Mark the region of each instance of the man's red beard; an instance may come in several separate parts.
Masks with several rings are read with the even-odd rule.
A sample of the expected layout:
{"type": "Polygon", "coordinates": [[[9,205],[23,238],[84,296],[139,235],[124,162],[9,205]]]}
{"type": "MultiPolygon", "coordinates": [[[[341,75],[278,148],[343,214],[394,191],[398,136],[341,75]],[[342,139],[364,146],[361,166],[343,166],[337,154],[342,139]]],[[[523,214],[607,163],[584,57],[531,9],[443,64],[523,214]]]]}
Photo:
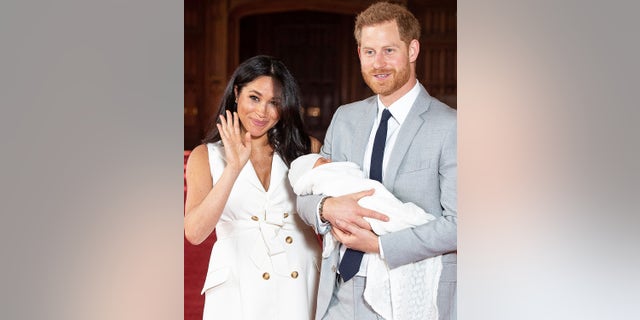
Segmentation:
{"type": "Polygon", "coordinates": [[[409,78],[409,65],[399,70],[387,69],[375,69],[368,72],[363,70],[362,72],[363,78],[373,92],[384,96],[389,95],[396,91],[405,84],[406,84],[409,78]],[[376,78],[375,75],[380,75],[382,74],[388,75],[384,79],[376,78]]]}

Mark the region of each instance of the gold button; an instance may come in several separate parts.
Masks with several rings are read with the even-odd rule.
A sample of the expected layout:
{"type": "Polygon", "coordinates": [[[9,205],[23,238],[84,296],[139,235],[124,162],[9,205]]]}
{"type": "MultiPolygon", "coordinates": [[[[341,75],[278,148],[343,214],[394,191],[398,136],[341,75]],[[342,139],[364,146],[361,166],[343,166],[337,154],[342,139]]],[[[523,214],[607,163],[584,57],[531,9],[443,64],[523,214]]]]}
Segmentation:
{"type": "Polygon", "coordinates": [[[258,217],[254,215],[254,216],[251,217],[252,220],[257,221],[260,219],[258,217]]]}
{"type": "Polygon", "coordinates": [[[290,244],[294,241],[293,240],[291,236],[287,236],[285,239],[285,241],[289,244],[290,244]]]}
{"type": "Polygon", "coordinates": [[[264,280],[269,280],[270,278],[270,274],[268,272],[264,272],[262,276],[264,280]]]}
{"type": "Polygon", "coordinates": [[[293,271],[291,274],[291,277],[295,279],[296,278],[298,277],[298,273],[297,271],[293,271]]]}
{"type": "Polygon", "coordinates": [[[290,214],[285,212],[283,216],[285,217],[283,218],[287,218],[289,215],[290,214]]]}
{"type": "Polygon", "coordinates": [[[331,268],[332,272],[336,273],[334,272],[336,272],[336,267],[334,264],[331,268]]]}

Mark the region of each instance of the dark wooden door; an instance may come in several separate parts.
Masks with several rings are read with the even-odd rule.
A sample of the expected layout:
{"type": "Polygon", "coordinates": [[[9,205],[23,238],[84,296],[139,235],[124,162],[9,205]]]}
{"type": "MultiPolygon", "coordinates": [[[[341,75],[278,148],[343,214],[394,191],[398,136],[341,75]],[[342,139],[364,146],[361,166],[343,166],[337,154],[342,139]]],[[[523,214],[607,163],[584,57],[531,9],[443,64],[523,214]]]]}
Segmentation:
{"type": "MultiPolygon", "coordinates": [[[[298,82],[301,90],[305,117],[305,124],[310,134],[322,140],[336,108],[344,103],[368,96],[370,92],[366,86],[361,85],[359,94],[354,92],[351,79],[359,79],[359,66],[357,58],[355,41],[352,35],[354,15],[347,15],[308,11],[295,11],[291,12],[265,14],[243,17],[240,22],[240,62],[256,54],[268,54],[280,58],[288,67],[298,82]]],[[[362,83],[362,79],[355,82],[362,83]]]]}

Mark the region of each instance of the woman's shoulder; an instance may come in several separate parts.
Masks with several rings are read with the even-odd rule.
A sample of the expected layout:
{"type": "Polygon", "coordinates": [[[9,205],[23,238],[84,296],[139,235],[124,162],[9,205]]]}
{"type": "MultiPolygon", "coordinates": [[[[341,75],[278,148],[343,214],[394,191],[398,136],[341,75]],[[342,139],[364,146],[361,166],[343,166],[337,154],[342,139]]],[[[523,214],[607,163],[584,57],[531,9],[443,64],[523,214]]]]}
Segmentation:
{"type": "Polygon", "coordinates": [[[187,166],[189,166],[191,162],[192,163],[199,162],[208,162],[209,154],[208,145],[206,144],[201,144],[197,146],[190,152],[187,162],[187,166]]]}
{"type": "Polygon", "coordinates": [[[207,160],[211,157],[212,159],[217,158],[224,158],[224,147],[219,140],[218,142],[200,144],[195,148],[191,151],[190,158],[193,156],[197,158],[201,158],[207,160]]]}
{"type": "Polygon", "coordinates": [[[204,143],[197,146],[192,150],[192,154],[205,155],[209,153],[212,148],[215,148],[215,144],[217,143],[204,143]]]}
{"type": "Polygon", "coordinates": [[[204,176],[208,173],[210,174],[208,145],[202,144],[197,146],[191,151],[187,160],[186,167],[186,176],[187,180],[191,180],[196,177],[204,176]]]}

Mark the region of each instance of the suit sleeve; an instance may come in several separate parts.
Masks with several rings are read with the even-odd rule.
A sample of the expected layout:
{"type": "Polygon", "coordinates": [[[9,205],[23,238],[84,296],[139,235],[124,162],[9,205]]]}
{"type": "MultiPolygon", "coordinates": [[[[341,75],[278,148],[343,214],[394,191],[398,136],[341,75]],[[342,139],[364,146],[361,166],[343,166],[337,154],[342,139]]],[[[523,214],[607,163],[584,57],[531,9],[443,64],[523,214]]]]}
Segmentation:
{"type": "Polygon", "coordinates": [[[440,195],[440,204],[443,209],[442,216],[430,222],[417,227],[394,232],[381,236],[380,240],[388,266],[392,269],[403,265],[446,253],[457,251],[457,126],[455,120],[444,137],[438,167],[440,195]]]}
{"type": "Polygon", "coordinates": [[[307,195],[303,196],[297,196],[297,210],[299,215],[304,222],[308,225],[312,226],[316,232],[320,234],[324,234],[328,231],[326,227],[322,226],[317,216],[317,206],[324,195],[307,195]]]}

